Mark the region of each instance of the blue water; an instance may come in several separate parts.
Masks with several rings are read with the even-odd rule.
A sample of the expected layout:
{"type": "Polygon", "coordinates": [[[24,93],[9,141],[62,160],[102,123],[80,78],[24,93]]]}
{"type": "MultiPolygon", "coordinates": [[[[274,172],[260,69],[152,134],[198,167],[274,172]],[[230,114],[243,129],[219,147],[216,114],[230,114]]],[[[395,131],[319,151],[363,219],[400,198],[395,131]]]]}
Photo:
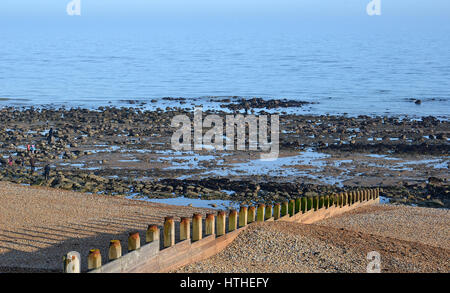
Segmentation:
{"type": "Polygon", "coordinates": [[[276,30],[246,31],[230,30],[219,33],[213,31],[103,30],[88,29],[72,32],[54,29],[33,31],[0,29],[0,105],[13,105],[18,106],[41,105],[95,107],[102,105],[124,105],[123,99],[147,101],[169,96],[177,97],[234,96],[295,99],[317,102],[301,111],[317,114],[332,113],[427,116],[432,115],[448,118],[450,106],[450,35],[448,29],[412,31],[407,28],[386,28],[369,32],[365,30],[315,30],[300,28],[288,31],[276,30]],[[417,105],[409,99],[422,99],[422,105],[417,105]]]}

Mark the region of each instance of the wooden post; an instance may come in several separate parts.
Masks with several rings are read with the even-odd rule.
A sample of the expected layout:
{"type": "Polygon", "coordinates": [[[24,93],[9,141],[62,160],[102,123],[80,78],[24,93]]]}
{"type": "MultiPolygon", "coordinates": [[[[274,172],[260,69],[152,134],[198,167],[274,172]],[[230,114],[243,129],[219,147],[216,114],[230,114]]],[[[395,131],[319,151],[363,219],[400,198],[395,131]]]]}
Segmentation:
{"type": "Polygon", "coordinates": [[[277,202],[274,206],[273,216],[275,220],[278,220],[281,216],[281,205],[278,203],[277,202]]]}
{"type": "Polygon", "coordinates": [[[306,197],[302,197],[301,200],[301,209],[302,213],[305,213],[307,210],[307,199],[306,197]]]}
{"type": "Polygon", "coordinates": [[[256,208],[254,206],[250,206],[249,208],[248,206],[248,216],[247,223],[249,224],[254,222],[255,220],[256,212],[256,208]]]}
{"type": "Polygon", "coordinates": [[[180,241],[187,240],[191,238],[191,231],[190,222],[190,218],[186,217],[182,217],[180,220],[180,241]]]}
{"type": "Polygon", "coordinates": [[[175,243],[175,225],[174,218],[171,216],[167,216],[169,217],[165,217],[164,222],[164,229],[163,233],[164,237],[163,242],[164,240],[164,246],[165,248],[173,246],[175,243]]]}
{"type": "Polygon", "coordinates": [[[329,208],[330,204],[330,196],[328,195],[327,194],[324,198],[324,206],[327,210],[329,208]]]}
{"type": "Polygon", "coordinates": [[[192,240],[195,241],[202,239],[202,215],[197,213],[196,212],[193,216],[193,226],[192,230],[193,230],[192,240]]]}
{"type": "Polygon", "coordinates": [[[160,235],[159,229],[157,225],[149,225],[146,232],[146,243],[147,243],[155,241],[159,241],[160,235]]]}
{"type": "Polygon", "coordinates": [[[111,240],[110,242],[108,256],[109,261],[111,261],[120,258],[122,255],[122,249],[121,245],[120,240],[111,240]]]}
{"type": "Polygon", "coordinates": [[[263,204],[259,204],[257,210],[257,221],[260,222],[264,222],[265,216],[265,205],[263,204]]]}
{"type": "Polygon", "coordinates": [[[291,218],[295,213],[295,201],[296,200],[293,199],[289,200],[289,214],[291,218]]]}
{"type": "Polygon", "coordinates": [[[66,254],[63,258],[63,272],[66,273],[80,273],[81,269],[81,262],[80,255],[79,253],[75,251],[71,251],[66,254]]]}
{"type": "Polygon", "coordinates": [[[102,266],[102,262],[100,250],[98,249],[92,249],[89,251],[88,260],[88,270],[92,270],[100,268],[102,266]]]}
{"type": "Polygon", "coordinates": [[[271,214],[273,213],[272,209],[272,205],[267,205],[265,208],[265,220],[267,220],[271,218],[272,218],[273,215],[271,214]]]}
{"type": "Polygon", "coordinates": [[[129,232],[128,243],[128,251],[133,251],[140,248],[140,237],[138,232],[131,232],[130,234],[129,232]]]}
{"type": "Polygon", "coordinates": [[[208,214],[206,215],[205,226],[205,235],[211,235],[215,234],[215,215],[213,214],[208,214]]]}
{"type": "Polygon", "coordinates": [[[217,224],[217,230],[216,235],[219,236],[225,235],[227,226],[226,222],[227,218],[227,217],[224,211],[219,211],[217,214],[217,220],[216,218],[217,224]]]}
{"type": "Polygon", "coordinates": [[[301,198],[296,198],[295,201],[295,213],[299,213],[301,210],[301,198]]]}
{"type": "MultiPolygon", "coordinates": [[[[225,229],[226,223],[226,217],[225,212],[223,212],[223,216],[219,211],[219,214],[217,220],[217,234],[218,236],[222,235],[226,233],[225,229]],[[218,218],[223,217],[223,220],[218,218]],[[223,229],[221,226],[223,222],[223,229]]],[[[230,232],[236,230],[237,228],[238,215],[236,210],[233,209],[229,211],[229,220],[228,224],[229,226],[228,231],[230,232]]]]}
{"type": "Polygon", "coordinates": [[[319,206],[319,196],[314,196],[313,199],[313,205],[314,211],[317,211],[319,206]]]}
{"type": "Polygon", "coordinates": [[[308,197],[307,200],[307,209],[308,211],[312,209],[313,209],[313,199],[312,197],[308,197]]]}
{"type": "Polygon", "coordinates": [[[287,215],[288,215],[288,207],[289,203],[287,202],[283,202],[281,205],[281,217],[283,217],[287,215]]]}
{"type": "Polygon", "coordinates": [[[348,204],[348,196],[347,192],[344,192],[342,193],[343,197],[343,206],[344,206],[348,204]]]}
{"type": "Polygon", "coordinates": [[[247,225],[247,207],[243,206],[240,207],[239,216],[239,227],[243,227],[247,225]]]}

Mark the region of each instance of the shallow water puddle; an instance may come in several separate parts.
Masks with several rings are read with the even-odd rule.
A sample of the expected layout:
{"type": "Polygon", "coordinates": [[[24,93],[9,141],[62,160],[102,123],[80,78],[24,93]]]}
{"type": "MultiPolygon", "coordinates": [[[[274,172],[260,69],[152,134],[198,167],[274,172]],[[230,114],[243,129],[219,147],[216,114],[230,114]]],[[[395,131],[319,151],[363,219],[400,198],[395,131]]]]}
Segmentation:
{"type": "Polygon", "coordinates": [[[192,205],[193,207],[204,208],[221,209],[231,207],[238,208],[240,204],[232,201],[222,200],[211,200],[191,198],[182,197],[170,198],[164,198],[162,199],[158,198],[136,197],[135,195],[131,195],[126,197],[126,198],[135,200],[139,200],[149,202],[160,203],[172,205],[185,206],[192,205]]]}
{"type": "Polygon", "coordinates": [[[244,173],[247,175],[258,175],[281,176],[291,176],[305,173],[293,167],[297,165],[305,165],[318,168],[324,167],[326,163],[322,160],[330,157],[330,155],[316,152],[311,149],[308,149],[296,156],[282,157],[272,161],[266,161],[258,159],[256,160],[250,160],[249,162],[237,163],[230,166],[230,168],[224,169],[215,169],[204,173],[201,175],[212,175],[210,174],[221,176],[240,175],[244,173]]]}
{"type": "Polygon", "coordinates": [[[381,196],[379,197],[380,199],[380,203],[383,204],[388,204],[390,203],[390,199],[386,197],[381,196]]]}

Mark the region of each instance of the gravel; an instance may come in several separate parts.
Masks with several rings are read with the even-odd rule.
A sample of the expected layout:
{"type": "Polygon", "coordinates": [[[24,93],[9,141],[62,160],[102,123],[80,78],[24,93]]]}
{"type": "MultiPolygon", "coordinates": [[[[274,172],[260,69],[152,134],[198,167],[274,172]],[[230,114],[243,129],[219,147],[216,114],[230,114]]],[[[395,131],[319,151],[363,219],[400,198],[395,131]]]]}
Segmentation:
{"type": "Polygon", "coordinates": [[[141,244],[145,241],[145,230],[149,224],[162,224],[165,216],[174,216],[177,221],[181,215],[191,217],[194,212],[205,213],[209,210],[189,207],[173,206],[125,199],[118,197],[86,194],[41,187],[31,187],[5,182],[0,182],[0,272],[33,272],[62,271],[62,256],[66,253],[73,250],[81,252],[82,268],[86,270],[86,262],[89,249],[96,248],[101,249],[103,262],[107,261],[107,250],[110,240],[115,239],[121,240],[123,253],[127,251],[127,239],[129,231],[139,231],[141,236],[141,244]]]}
{"type": "Polygon", "coordinates": [[[361,210],[315,224],[307,225],[284,222],[269,222],[253,225],[239,235],[237,239],[222,252],[206,260],[180,268],[177,272],[205,272],[209,273],[218,272],[234,273],[243,272],[274,272],[278,273],[291,272],[366,272],[368,263],[367,254],[372,251],[378,252],[381,257],[381,272],[450,272],[448,241],[449,230],[442,223],[449,223],[448,211],[423,208],[416,208],[409,210],[402,207],[392,207],[376,206],[368,209],[371,213],[361,210]],[[383,220],[371,221],[372,213],[378,214],[378,209],[380,213],[387,212],[389,216],[383,220]],[[403,229],[408,226],[410,219],[407,212],[413,213],[412,224],[416,233],[412,234],[403,229]],[[371,233],[375,231],[383,231],[383,225],[389,225],[389,233],[371,233]],[[358,230],[351,225],[353,218],[360,225],[358,230]],[[426,235],[434,235],[433,239],[424,239],[426,235]],[[431,231],[430,228],[437,223],[441,223],[431,231]]]}
{"type": "Polygon", "coordinates": [[[327,219],[316,223],[318,225],[343,228],[350,230],[408,241],[424,243],[432,246],[450,249],[450,210],[446,209],[427,208],[404,206],[377,205],[373,206],[364,207],[339,216],[327,219]]]}
{"type": "MultiPolygon", "coordinates": [[[[378,205],[359,209],[337,217],[321,221],[311,225],[283,222],[269,222],[253,224],[240,234],[236,240],[222,252],[206,260],[180,268],[178,272],[366,272],[368,251],[378,251],[381,256],[381,271],[386,272],[450,272],[450,231],[448,227],[450,215],[448,210],[399,206],[378,205]]],[[[207,209],[174,206],[129,200],[117,197],[85,194],[40,187],[29,187],[0,181],[0,272],[21,272],[62,271],[62,255],[74,249],[82,254],[82,268],[86,267],[87,252],[92,248],[100,248],[105,263],[107,249],[110,239],[120,239],[125,252],[128,231],[138,230],[143,235],[148,224],[162,224],[164,216],[173,215],[177,221],[180,216],[191,216],[195,212],[206,213],[207,209]]]]}

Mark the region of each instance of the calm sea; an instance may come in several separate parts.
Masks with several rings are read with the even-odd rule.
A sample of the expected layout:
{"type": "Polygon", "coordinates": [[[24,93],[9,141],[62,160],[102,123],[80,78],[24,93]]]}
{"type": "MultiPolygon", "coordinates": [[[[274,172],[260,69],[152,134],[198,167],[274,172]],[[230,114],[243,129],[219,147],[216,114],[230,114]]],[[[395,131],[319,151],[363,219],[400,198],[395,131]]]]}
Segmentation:
{"type": "Polygon", "coordinates": [[[288,32],[264,30],[249,32],[234,30],[222,32],[168,31],[164,32],[140,30],[83,30],[76,32],[57,30],[13,31],[3,28],[0,32],[0,105],[28,106],[33,105],[46,105],[76,107],[96,107],[102,105],[122,105],[124,100],[136,100],[147,101],[164,97],[176,97],[233,96],[295,99],[317,102],[304,111],[317,114],[330,113],[406,115],[417,116],[433,115],[448,118],[450,106],[450,34],[444,30],[436,31],[429,30],[413,31],[407,28],[391,30],[387,28],[370,32],[363,30],[324,30],[292,29],[288,32]],[[411,99],[419,99],[423,102],[417,106],[411,99]]]}

